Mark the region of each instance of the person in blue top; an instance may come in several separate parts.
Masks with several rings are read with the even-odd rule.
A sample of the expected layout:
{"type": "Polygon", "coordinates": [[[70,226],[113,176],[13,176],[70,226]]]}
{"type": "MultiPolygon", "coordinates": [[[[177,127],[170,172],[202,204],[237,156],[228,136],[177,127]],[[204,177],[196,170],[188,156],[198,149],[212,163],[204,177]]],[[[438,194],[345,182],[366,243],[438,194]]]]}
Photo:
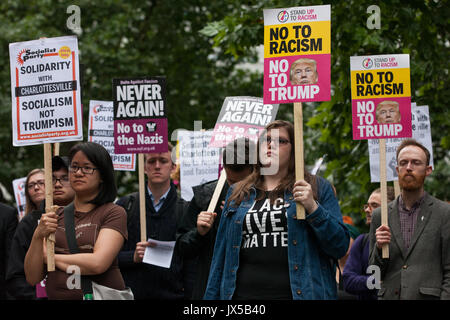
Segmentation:
{"type": "Polygon", "coordinates": [[[294,127],[289,121],[277,120],[266,126],[258,145],[258,161],[252,174],[229,189],[226,199],[216,239],[209,277],[204,299],[239,300],[259,299],[263,300],[318,299],[336,299],[337,295],[335,278],[336,260],[345,255],[349,245],[349,234],[343,222],[338,202],[335,196],[330,183],[323,178],[306,173],[304,180],[295,181],[294,127]],[[306,213],[306,220],[296,219],[296,203],[303,205],[306,213]]]}
{"type": "MultiPolygon", "coordinates": [[[[369,265],[369,233],[365,233],[358,236],[352,246],[347,261],[343,270],[343,278],[344,288],[346,292],[357,295],[359,300],[377,300],[377,288],[371,288],[367,285],[367,281],[372,274],[371,272],[367,273],[367,269],[369,265]]],[[[366,225],[370,226],[372,219],[372,211],[381,206],[381,192],[380,188],[378,188],[372,192],[367,202],[364,206],[364,211],[366,215],[366,225]]],[[[395,192],[393,186],[387,186],[387,197],[389,203],[395,199],[395,192]]]]}

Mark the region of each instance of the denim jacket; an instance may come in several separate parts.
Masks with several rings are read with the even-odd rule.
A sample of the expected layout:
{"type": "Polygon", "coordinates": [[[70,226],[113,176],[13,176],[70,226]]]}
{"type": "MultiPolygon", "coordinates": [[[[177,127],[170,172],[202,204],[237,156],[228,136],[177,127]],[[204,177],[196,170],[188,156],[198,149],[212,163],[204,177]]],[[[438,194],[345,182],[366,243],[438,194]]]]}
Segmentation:
{"type": "MultiPolygon", "coordinates": [[[[346,254],[349,243],[349,233],[343,223],[339,205],[329,182],[323,178],[317,177],[319,196],[318,207],[314,212],[307,214],[305,220],[296,220],[296,204],[291,193],[286,191],[284,196],[288,228],[288,259],[291,290],[293,299],[337,299],[337,292],[335,274],[335,261],[346,254]]],[[[256,194],[256,189],[252,187],[249,199],[242,201],[238,208],[227,202],[232,190],[231,186],[226,199],[216,239],[206,292],[203,298],[209,300],[231,300],[236,286],[236,276],[239,265],[239,254],[241,246],[243,223],[246,214],[255,200],[256,194]]]]}

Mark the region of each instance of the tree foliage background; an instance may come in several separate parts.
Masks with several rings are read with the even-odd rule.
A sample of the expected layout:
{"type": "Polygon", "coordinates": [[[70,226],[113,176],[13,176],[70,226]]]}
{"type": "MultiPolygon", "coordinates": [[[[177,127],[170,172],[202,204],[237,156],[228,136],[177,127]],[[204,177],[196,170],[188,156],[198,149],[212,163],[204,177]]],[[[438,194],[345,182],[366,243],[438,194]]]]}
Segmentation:
{"type": "MultiPolygon", "coordinates": [[[[213,128],[225,96],[238,95],[263,96],[263,69],[258,62],[257,48],[263,44],[263,9],[325,4],[331,3],[332,68],[331,73],[332,95],[331,101],[304,104],[305,165],[310,168],[319,157],[327,155],[321,174],[335,185],[343,214],[351,216],[360,229],[364,229],[362,205],[378,184],[370,182],[367,140],[352,141],[349,57],[357,55],[410,53],[412,101],[430,108],[435,171],[426,183],[426,190],[441,199],[450,200],[450,142],[448,108],[450,104],[449,75],[449,27],[450,7],[446,1],[405,1],[395,0],[377,3],[380,8],[381,29],[368,29],[366,23],[371,14],[366,11],[373,1],[278,1],[272,0],[248,1],[236,0],[220,1],[198,0],[63,1],[39,0],[20,2],[9,0],[0,2],[0,65],[0,181],[12,195],[12,180],[24,176],[33,168],[43,166],[43,146],[12,147],[10,77],[8,43],[73,34],[66,24],[72,13],[66,13],[69,5],[77,5],[81,10],[81,32],[78,36],[82,74],[82,101],[84,106],[84,120],[88,117],[89,100],[112,100],[111,82],[113,78],[164,75],[167,79],[167,100],[169,124],[169,137],[176,128],[194,129],[194,120],[201,120],[204,129],[213,128]],[[243,66],[254,65],[250,70],[243,66]]],[[[116,172],[120,196],[137,189],[137,173],[116,172]]],[[[281,105],[277,118],[292,120],[292,105],[281,105]]],[[[63,143],[60,154],[66,153],[74,143],[63,143]]],[[[83,135],[87,138],[87,121],[83,135]]]]}

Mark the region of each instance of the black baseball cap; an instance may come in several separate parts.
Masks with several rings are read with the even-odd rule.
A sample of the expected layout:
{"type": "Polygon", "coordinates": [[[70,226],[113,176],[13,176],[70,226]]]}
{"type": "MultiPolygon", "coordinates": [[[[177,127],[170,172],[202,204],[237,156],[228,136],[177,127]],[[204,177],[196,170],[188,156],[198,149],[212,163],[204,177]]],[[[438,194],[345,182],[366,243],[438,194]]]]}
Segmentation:
{"type": "Polygon", "coordinates": [[[69,164],[69,158],[66,156],[53,156],[52,159],[52,171],[57,171],[61,169],[62,168],[64,168],[68,170],[69,164]]]}

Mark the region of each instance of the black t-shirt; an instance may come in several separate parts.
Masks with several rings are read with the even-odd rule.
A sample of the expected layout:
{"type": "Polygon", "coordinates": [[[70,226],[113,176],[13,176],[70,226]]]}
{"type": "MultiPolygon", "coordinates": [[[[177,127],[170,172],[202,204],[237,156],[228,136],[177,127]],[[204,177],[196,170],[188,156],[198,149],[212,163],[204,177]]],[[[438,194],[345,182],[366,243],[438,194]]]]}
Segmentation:
{"type": "Polygon", "coordinates": [[[286,211],[283,198],[277,198],[273,204],[270,205],[269,192],[265,192],[265,198],[255,202],[245,216],[243,223],[243,230],[239,261],[239,268],[237,273],[236,288],[233,298],[235,300],[249,300],[254,299],[273,300],[277,299],[282,300],[288,300],[292,299],[289,277],[288,256],[288,237],[286,211]]]}

